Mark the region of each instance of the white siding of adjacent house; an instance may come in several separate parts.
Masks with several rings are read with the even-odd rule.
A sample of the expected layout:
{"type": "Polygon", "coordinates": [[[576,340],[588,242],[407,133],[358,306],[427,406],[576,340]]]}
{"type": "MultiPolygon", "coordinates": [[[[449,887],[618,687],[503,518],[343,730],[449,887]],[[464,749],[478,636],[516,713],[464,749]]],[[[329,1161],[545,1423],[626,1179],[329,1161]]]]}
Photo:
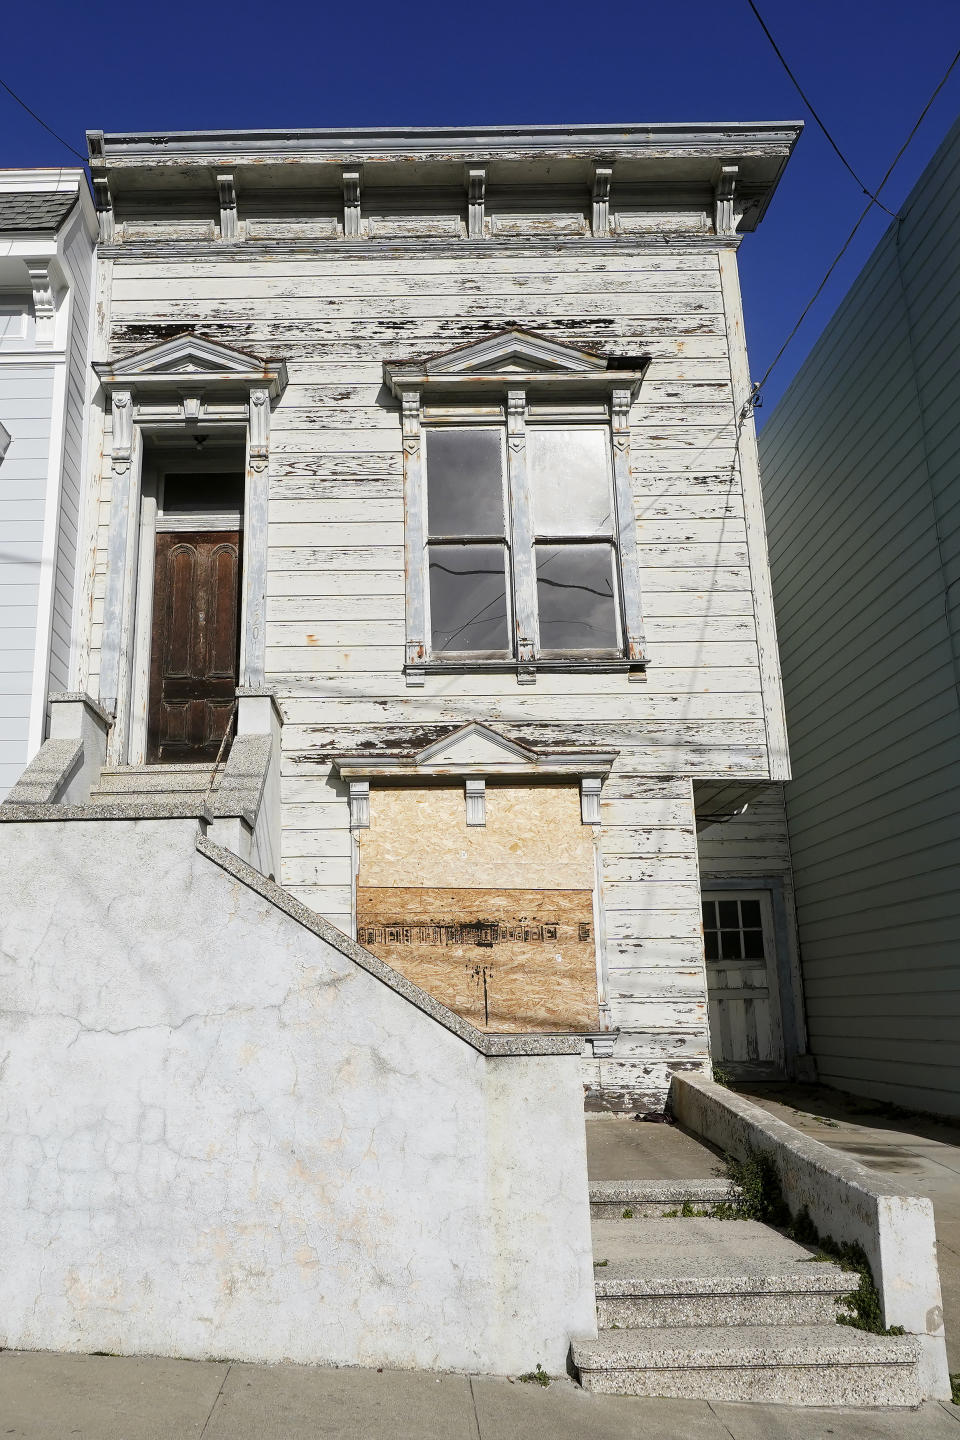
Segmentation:
{"type": "Polygon", "coordinates": [[[891,226],[761,435],[761,454],[794,775],[786,791],[811,1046],[824,1081],[875,1097],[960,1114],[960,473],[960,130],[957,125],[905,204],[903,224],[891,226]]]}
{"type": "Polygon", "coordinates": [[[27,763],[35,655],[54,378],[54,365],[18,365],[0,365],[0,414],[12,438],[0,472],[0,799],[9,789],[27,763]]]}
{"type": "Polygon", "coordinates": [[[91,242],[82,221],[81,212],[76,210],[63,248],[74,279],[70,298],[71,310],[66,357],[66,387],[63,411],[63,445],[57,525],[57,546],[52,602],[48,684],[48,693],[69,690],[71,686],[71,651],[74,617],[74,598],[77,586],[78,535],[80,520],[85,411],[89,383],[88,344],[92,277],[91,242]]]}

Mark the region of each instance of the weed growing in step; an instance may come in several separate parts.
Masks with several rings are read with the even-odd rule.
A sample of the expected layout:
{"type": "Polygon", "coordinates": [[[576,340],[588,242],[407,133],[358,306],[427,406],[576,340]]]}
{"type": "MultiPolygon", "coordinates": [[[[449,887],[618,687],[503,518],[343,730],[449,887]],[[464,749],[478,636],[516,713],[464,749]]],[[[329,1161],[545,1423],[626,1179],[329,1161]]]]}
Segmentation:
{"type": "MultiPolygon", "coordinates": [[[[733,1202],[722,1202],[715,1210],[732,1208],[736,1218],[753,1220],[780,1228],[789,1225],[791,1217],[783,1195],[776,1167],[768,1156],[751,1150],[743,1161],[728,1157],[726,1164],[727,1175],[734,1188],[733,1202]]],[[[731,1218],[724,1213],[715,1218],[731,1218]]]]}
{"type": "Polygon", "coordinates": [[[952,1397],[952,1402],[956,1405],[960,1406],[960,1373],[952,1373],[949,1378],[950,1378],[952,1397]]]}
{"type": "Polygon", "coordinates": [[[630,1219],[634,1218],[634,1211],[630,1208],[625,1208],[622,1213],[622,1219],[630,1219]]]}
{"type": "Polygon", "coordinates": [[[715,1083],[725,1088],[729,1088],[732,1082],[732,1076],[730,1072],[719,1065],[714,1064],[712,1068],[712,1078],[715,1083]]]}
{"type": "Polygon", "coordinates": [[[859,1275],[857,1289],[838,1299],[838,1305],[846,1307],[846,1313],[837,1315],[837,1322],[878,1335],[901,1335],[905,1333],[902,1326],[884,1327],[882,1306],[869,1261],[862,1247],[857,1243],[839,1242],[820,1234],[805,1207],[795,1218],[788,1229],[788,1234],[799,1243],[816,1248],[815,1260],[833,1260],[859,1275]]]}
{"type": "Polygon", "coordinates": [[[715,1212],[717,1207],[709,1208],[702,1208],[694,1207],[691,1202],[685,1200],[680,1208],[663,1212],[663,1218],[729,1218],[725,1216],[717,1216],[715,1212]]]}
{"type": "Polygon", "coordinates": [[[726,1164],[727,1174],[734,1187],[734,1201],[713,1207],[714,1218],[735,1218],[755,1220],[785,1230],[789,1237],[815,1251],[814,1261],[836,1261],[859,1276],[857,1288],[837,1301],[846,1310],[837,1316],[837,1322],[878,1335],[903,1335],[903,1326],[884,1327],[880,1297],[866,1253],[859,1244],[835,1241],[832,1237],[821,1235],[805,1207],[796,1216],[792,1215],[784,1198],[776,1168],[769,1157],[751,1150],[743,1161],[728,1157],[726,1164]]]}
{"type": "Polygon", "coordinates": [[[517,1378],[523,1383],[531,1383],[546,1387],[550,1385],[550,1378],[548,1374],[544,1372],[540,1363],[538,1362],[535,1370],[522,1374],[517,1378]]]}
{"type": "Polygon", "coordinates": [[[608,1260],[603,1260],[601,1261],[594,1261],[594,1268],[601,1268],[605,1267],[609,1264],[608,1260]]]}

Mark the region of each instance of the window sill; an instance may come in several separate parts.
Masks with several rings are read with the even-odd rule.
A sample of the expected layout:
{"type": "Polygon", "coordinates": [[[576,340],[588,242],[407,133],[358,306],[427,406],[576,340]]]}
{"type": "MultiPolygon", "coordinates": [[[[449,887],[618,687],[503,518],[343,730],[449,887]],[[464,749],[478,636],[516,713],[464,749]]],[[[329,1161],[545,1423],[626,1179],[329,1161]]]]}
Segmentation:
{"type": "Polygon", "coordinates": [[[460,658],[426,660],[416,664],[405,664],[404,671],[408,686],[423,684],[425,676],[461,673],[491,673],[516,675],[518,683],[535,684],[537,673],[566,674],[624,674],[638,677],[645,674],[648,662],[627,659],[622,657],[540,657],[534,660],[519,662],[515,659],[482,659],[460,658]]]}

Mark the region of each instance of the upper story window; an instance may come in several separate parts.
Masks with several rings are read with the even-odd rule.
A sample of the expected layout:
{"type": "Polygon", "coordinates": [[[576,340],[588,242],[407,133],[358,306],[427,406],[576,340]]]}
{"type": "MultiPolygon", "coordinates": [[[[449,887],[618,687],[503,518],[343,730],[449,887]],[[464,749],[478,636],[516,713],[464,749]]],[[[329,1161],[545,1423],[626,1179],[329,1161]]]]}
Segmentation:
{"type": "Polygon", "coordinates": [[[613,656],[621,653],[620,595],[609,427],[534,426],[527,429],[526,493],[510,494],[505,427],[425,427],[428,588],[431,654],[496,658],[513,656],[513,596],[524,569],[534,576],[536,624],[535,648],[541,656],[613,656]],[[532,529],[523,554],[512,537],[511,501],[532,513],[532,529]]]}
{"type": "Polygon", "coordinates": [[[469,667],[516,667],[519,680],[532,681],[538,669],[640,667],[644,662],[639,582],[629,474],[629,407],[642,377],[642,361],[633,370],[608,369],[606,360],[513,331],[423,365],[385,366],[386,379],[402,401],[406,501],[407,683],[421,683],[426,671],[469,667]]]}

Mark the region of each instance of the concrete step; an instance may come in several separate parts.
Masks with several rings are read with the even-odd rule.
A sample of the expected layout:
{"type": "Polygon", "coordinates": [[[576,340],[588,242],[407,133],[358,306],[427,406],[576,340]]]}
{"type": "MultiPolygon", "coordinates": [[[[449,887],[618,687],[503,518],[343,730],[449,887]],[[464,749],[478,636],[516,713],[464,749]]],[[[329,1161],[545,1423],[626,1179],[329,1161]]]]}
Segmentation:
{"type": "Polygon", "coordinates": [[[812,1252],[777,1231],[755,1221],[698,1218],[602,1219],[592,1221],[594,1261],[618,1265],[636,1262],[645,1267],[651,1256],[682,1259],[688,1265],[688,1274],[697,1274],[703,1265],[726,1267],[727,1273],[741,1273],[754,1260],[775,1260],[791,1268],[810,1260],[812,1252]]]}
{"type": "Polygon", "coordinates": [[[839,1301],[857,1287],[858,1277],[836,1265],[808,1260],[792,1263],[777,1257],[749,1257],[732,1266],[728,1257],[700,1256],[693,1264],[681,1255],[664,1256],[653,1251],[646,1260],[609,1265],[595,1270],[598,1324],[602,1328],[701,1327],[835,1324],[839,1301]]]}
{"type": "Polygon", "coordinates": [[[921,1400],[918,1369],[919,1345],[915,1337],[879,1336],[837,1325],[788,1325],[604,1330],[596,1340],[574,1342],[571,1356],[585,1388],[599,1393],[822,1406],[917,1406],[921,1400]]]}
{"type": "Polygon", "coordinates": [[[590,1184],[591,1215],[596,1218],[622,1218],[625,1210],[633,1212],[630,1218],[645,1218],[662,1217],[686,1204],[697,1210],[706,1209],[721,1203],[730,1203],[733,1198],[734,1188],[728,1179],[703,1179],[662,1181],[595,1181],[590,1184]]]}
{"type": "Polygon", "coordinates": [[[142,802],[160,798],[186,798],[205,794],[210,787],[214,766],[210,764],[172,765],[103,767],[97,784],[90,793],[93,802],[142,802]]]}

